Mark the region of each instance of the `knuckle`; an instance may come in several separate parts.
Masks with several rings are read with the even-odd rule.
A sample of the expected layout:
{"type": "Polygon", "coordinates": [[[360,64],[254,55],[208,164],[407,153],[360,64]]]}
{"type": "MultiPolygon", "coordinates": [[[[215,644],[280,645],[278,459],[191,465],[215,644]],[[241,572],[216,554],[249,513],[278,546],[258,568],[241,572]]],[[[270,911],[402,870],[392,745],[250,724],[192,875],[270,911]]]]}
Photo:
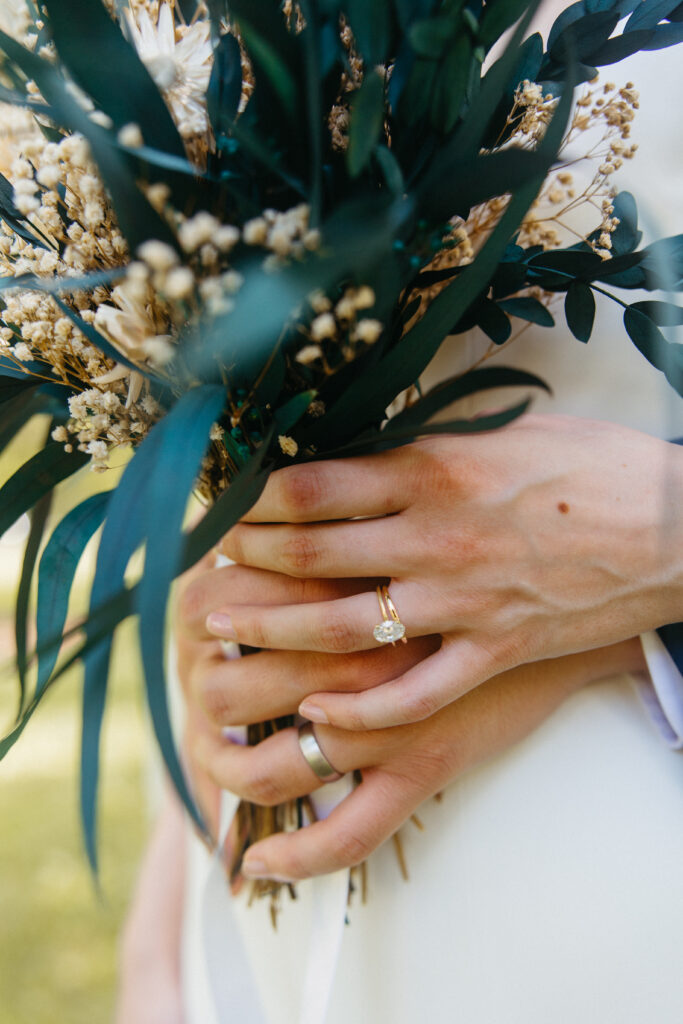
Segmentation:
{"type": "Polygon", "coordinates": [[[203,575],[188,582],[179,595],[177,610],[177,620],[181,628],[189,630],[203,622],[206,616],[209,598],[209,589],[205,578],[203,575]]]}
{"type": "Polygon", "coordinates": [[[359,864],[368,857],[372,850],[372,845],[368,837],[348,828],[338,830],[334,839],[334,852],[340,863],[350,867],[359,864]]]}
{"type": "Polygon", "coordinates": [[[282,559],[285,573],[295,576],[314,574],[319,562],[319,550],[309,533],[302,531],[296,531],[284,543],[282,549],[282,559]]]}
{"type": "Polygon", "coordinates": [[[280,481],[281,502],[285,511],[293,521],[303,521],[318,510],[326,492],[325,474],[317,465],[300,466],[283,474],[280,481]]]}
{"type": "Polygon", "coordinates": [[[318,637],[320,644],[325,651],[332,653],[344,653],[353,649],[355,637],[355,633],[348,620],[341,616],[328,613],[318,629],[318,637]]]}
{"type": "Polygon", "coordinates": [[[406,722],[416,722],[431,717],[440,707],[438,699],[431,692],[413,691],[409,689],[399,695],[398,706],[401,717],[406,722]]]}
{"type": "Polygon", "coordinates": [[[235,725],[240,724],[237,720],[236,709],[224,683],[217,671],[206,670],[194,672],[193,689],[203,709],[209,718],[218,725],[235,725]]]}
{"type": "Polygon", "coordinates": [[[247,797],[251,802],[263,806],[274,806],[284,801],[282,782],[270,772],[267,766],[255,766],[250,769],[245,782],[243,795],[247,797]]]}

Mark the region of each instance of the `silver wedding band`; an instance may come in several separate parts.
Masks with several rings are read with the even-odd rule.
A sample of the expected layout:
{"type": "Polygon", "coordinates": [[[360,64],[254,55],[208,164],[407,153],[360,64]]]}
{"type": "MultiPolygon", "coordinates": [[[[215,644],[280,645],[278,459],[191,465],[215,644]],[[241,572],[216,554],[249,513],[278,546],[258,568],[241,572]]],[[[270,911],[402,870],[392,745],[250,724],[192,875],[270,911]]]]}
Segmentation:
{"type": "Polygon", "coordinates": [[[316,739],[312,722],[306,722],[298,728],[298,740],[301,751],[310,768],[322,782],[329,783],[339,779],[343,776],[332,766],[323,753],[316,739]]]}

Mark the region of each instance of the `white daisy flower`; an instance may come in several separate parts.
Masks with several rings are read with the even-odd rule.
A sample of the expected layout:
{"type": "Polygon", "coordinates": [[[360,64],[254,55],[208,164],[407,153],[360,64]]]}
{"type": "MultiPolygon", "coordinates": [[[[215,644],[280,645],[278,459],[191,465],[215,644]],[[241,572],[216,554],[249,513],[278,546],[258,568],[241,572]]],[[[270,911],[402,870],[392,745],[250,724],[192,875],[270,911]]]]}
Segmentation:
{"type": "Polygon", "coordinates": [[[147,10],[138,8],[134,14],[129,8],[124,13],[130,37],[140,58],[168,103],[181,135],[187,137],[206,133],[208,126],[205,96],[210,77],[213,57],[209,22],[199,19],[189,26],[176,26],[171,3],[160,3],[157,24],[153,23],[147,10]]]}

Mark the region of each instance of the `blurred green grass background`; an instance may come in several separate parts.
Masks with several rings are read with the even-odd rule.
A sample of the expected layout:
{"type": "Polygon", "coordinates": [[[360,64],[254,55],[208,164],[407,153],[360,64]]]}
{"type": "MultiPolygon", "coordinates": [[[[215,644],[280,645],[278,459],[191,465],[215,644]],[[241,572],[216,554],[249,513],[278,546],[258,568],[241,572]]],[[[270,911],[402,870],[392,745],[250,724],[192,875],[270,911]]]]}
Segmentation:
{"type": "MultiPolygon", "coordinates": [[[[148,759],[151,746],[143,704],[138,653],[133,627],[126,623],[117,636],[103,740],[99,835],[102,896],[97,895],[83,850],[78,813],[81,675],[78,669],[70,671],[50,690],[16,745],[0,764],[0,1024],[106,1024],[112,1020],[115,997],[118,936],[148,828],[151,774],[148,759]]],[[[0,664],[11,658],[13,647],[13,610],[22,546],[7,535],[0,543],[0,664]]],[[[120,473],[92,474],[86,469],[60,489],[52,521],[88,494],[113,485],[120,473]]],[[[46,425],[33,422],[0,457],[0,480],[5,480],[34,450],[46,425]]],[[[10,671],[0,672],[0,726],[2,735],[10,729],[16,709],[18,686],[10,671]]],[[[93,553],[89,549],[76,584],[69,614],[76,615],[83,611],[93,567],[93,553]]]]}

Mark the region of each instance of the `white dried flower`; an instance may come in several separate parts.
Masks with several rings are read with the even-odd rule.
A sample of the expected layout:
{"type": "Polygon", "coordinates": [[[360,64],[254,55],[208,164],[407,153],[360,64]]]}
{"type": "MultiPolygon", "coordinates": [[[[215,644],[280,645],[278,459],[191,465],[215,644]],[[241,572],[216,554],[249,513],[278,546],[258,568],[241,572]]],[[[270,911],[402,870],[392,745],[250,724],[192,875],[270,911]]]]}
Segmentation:
{"type": "Polygon", "coordinates": [[[243,236],[244,242],[248,245],[265,245],[268,237],[268,223],[264,217],[258,217],[246,222],[243,228],[243,236]]]}
{"type": "Polygon", "coordinates": [[[179,258],[177,252],[168,244],[159,240],[153,239],[142,243],[138,248],[138,256],[153,270],[163,272],[168,271],[178,263],[179,258]]]}
{"type": "Polygon", "coordinates": [[[220,228],[220,222],[211,214],[207,211],[201,211],[181,224],[178,230],[178,239],[183,249],[187,252],[194,252],[210,241],[220,228]]]}
{"type": "Polygon", "coordinates": [[[53,429],[51,435],[52,439],[58,442],[66,442],[68,439],[68,432],[64,426],[60,425],[53,429]]]}
{"type": "Polygon", "coordinates": [[[33,354],[29,346],[24,342],[20,342],[13,346],[11,350],[14,356],[21,362],[27,362],[32,360],[33,354]]]}
{"type": "Polygon", "coordinates": [[[383,325],[380,321],[373,319],[360,319],[357,323],[352,336],[352,340],[356,341],[360,341],[366,344],[372,344],[377,341],[381,334],[383,329],[383,325]]]}
{"type": "Polygon", "coordinates": [[[139,125],[135,123],[130,123],[123,126],[118,132],[117,137],[119,144],[128,148],[140,148],[144,146],[144,139],[139,125]]]}
{"type": "Polygon", "coordinates": [[[212,237],[212,241],[219,251],[226,254],[232,250],[239,240],[240,236],[239,230],[234,225],[221,225],[215,232],[212,237]]]}
{"type": "Polygon", "coordinates": [[[175,267],[168,274],[165,281],[164,290],[169,299],[180,300],[187,298],[193,292],[195,284],[195,278],[191,269],[187,267],[175,267]]]}
{"type": "Polygon", "coordinates": [[[278,442],[283,453],[292,457],[296,456],[298,449],[298,444],[292,437],[285,435],[278,435],[278,442]]]}
{"type": "Polygon", "coordinates": [[[328,312],[319,315],[312,321],[310,329],[311,338],[316,341],[320,341],[328,338],[332,338],[336,335],[337,327],[335,320],[332,314],[328,312]]]}
{"type": "Polygon", "coordinates": [[[323,356],[322,348],[318,345],[306,345],[296,354],[296,361],[307,366],[323,356]]]}

